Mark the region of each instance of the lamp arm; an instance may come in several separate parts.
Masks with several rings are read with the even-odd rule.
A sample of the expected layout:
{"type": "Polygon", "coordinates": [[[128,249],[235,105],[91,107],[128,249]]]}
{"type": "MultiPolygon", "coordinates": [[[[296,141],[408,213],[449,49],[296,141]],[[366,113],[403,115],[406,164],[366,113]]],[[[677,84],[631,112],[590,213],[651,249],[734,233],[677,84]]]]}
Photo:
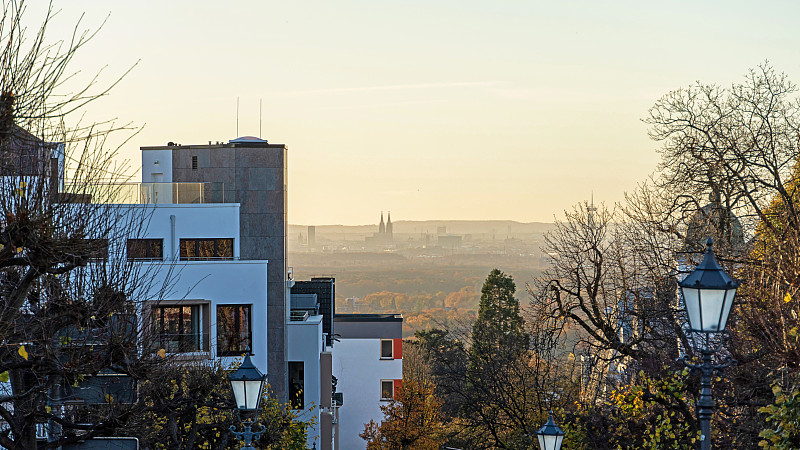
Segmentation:
{"type": "Polygon", "coordinates": [[[242,449],[253,448],[249,445],[255,440],[260,439],[261,435],[265,430],[265,427],[261,425],[254,422],[243,422],[244,427],[244,431],[242,432],[237,431],[237,427],[235,425],[231,425],[230,428],[231,433],[238,439],[243,441],[245,445],[242,449]],[[255,431],[251,431],[251,427],[254,425],[260,427],[255,431]]]}

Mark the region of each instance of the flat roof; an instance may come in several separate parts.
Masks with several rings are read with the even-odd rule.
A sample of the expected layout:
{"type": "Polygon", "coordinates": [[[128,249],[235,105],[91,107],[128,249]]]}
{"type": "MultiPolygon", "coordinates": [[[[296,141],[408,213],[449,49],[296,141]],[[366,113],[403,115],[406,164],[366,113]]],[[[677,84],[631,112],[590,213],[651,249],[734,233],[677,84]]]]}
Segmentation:
{"type": "Polygon", "coordinates": [[[403,318],[402,314],[334,314],[334,321],[339,322],[402,322],[403,318]]]}
{"type": "Polygon", "coordinates": [[[184,145],[178,144],[159,146],[143,146],[139,149],[143,151],[148,150],[167,150],[190,149],[203,149],[226,148],[287,148],[286,144],[271,144],[267,142],[262,142],[248,141],[246,142],[239,142],[212,144],[184,145]]]}

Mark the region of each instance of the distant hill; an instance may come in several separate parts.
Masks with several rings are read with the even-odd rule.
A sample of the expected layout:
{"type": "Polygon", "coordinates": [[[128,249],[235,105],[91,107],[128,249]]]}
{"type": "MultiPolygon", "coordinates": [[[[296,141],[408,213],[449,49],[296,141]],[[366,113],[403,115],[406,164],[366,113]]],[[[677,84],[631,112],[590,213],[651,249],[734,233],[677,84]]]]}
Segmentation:
{"type": "MultiPolygon", "coordinates": [[[[439,220],[411,221],[399,220],[393,222],[394,234],[437,234],[439,227],[445,227],[447,234],[495,235],[499,237],[508,235],[531,234],[543,234],[554,228],[554,223],[532,222],[520,222],[508,220],[488,220],[484,221],[472,220],[439,220]]],[[[366,225],[316,225],[316,235],[369,235],[377,231],[378,223],[366,225]]],[[[308,225],[289,224],[289,235],[306,234],[308,225]]]]}

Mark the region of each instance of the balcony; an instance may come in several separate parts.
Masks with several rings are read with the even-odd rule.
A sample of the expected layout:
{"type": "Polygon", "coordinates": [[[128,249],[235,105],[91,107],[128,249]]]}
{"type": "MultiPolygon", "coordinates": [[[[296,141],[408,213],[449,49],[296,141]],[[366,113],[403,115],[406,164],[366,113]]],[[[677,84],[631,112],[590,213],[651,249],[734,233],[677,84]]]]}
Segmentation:
{"type": "Polygon", "coordinates": [[[219,182],[204,182],[132,183],[97,184],[89,186],[70,184],[65,185],[64,193],[76,197],[87,199],[92,203],[129,204],[198,204],[221,203],[235,203],[234,191],[225,189],[225,183],[219,182]]]}

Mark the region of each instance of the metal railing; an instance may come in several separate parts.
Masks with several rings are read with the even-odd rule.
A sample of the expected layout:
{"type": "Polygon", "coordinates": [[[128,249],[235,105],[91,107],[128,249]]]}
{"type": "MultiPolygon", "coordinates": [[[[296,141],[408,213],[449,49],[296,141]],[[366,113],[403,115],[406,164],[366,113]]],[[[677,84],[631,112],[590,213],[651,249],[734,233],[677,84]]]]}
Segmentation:
{"type": "Polygon", "coordinates": [[[84,185],[66,184],[64,188],[64,193],[88,197],[92,203],[135,204],[196,204],[219,203],[231,203],[235,201],[233,191],[226,190],[224,182],[194,182],[132,183],[113,183],[98,185],[93,185],[88,188],[84,185]]]}

